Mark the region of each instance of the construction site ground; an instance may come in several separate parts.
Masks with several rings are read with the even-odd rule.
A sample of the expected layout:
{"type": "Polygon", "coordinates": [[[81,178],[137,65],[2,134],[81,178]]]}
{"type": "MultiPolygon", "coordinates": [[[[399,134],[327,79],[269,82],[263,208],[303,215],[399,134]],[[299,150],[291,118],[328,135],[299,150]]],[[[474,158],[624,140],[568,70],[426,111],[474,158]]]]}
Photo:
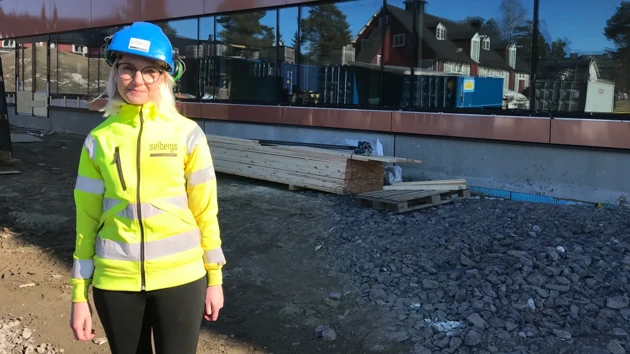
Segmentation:
{"type": "MultiPolygon", "coordinates": [[[[218,323],[204,323],[198,353],[512,353],[625,353],[629,348],[630,314],[628,276],[630,265],[630,213],[625,209],[603,209],[587,206],[558,206],[473,198],[402,215],[358,207],[352,197],[309,191],[289,191],[287,186],[218,174],[220,221],[226,257],[224,288],[226,302],[218,323]]],[[[14,144],[14,154],[21,162],[6,168],[19,170],[22,174],[0,175],[0,354],[9,353],[28,342],[37,353],[101,353],[109,352],[95,312],[96,342],[76,342],[69,327],[70,289],[68,282],[75,237],[73,190],[83,136],[48,134],[39,142],[14,144]]]]}

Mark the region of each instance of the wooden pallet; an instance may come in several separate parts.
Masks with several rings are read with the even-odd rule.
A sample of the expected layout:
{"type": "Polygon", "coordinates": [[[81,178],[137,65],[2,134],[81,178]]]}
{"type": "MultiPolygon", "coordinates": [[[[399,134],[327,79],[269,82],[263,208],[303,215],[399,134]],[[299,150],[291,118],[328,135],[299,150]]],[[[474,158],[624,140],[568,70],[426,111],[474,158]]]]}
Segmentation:
{"type": "Polygon", "coordinates": [[[460,189],[462,190],[444,191],[412,191],[382,190],[371,192],[358,194],[357,196],[360,206],[370,206],[376,209],[387,210],[392,210],[401,213],[435,206],[448,203],[457,199],[470,197],[470,189],[460,189]]]}

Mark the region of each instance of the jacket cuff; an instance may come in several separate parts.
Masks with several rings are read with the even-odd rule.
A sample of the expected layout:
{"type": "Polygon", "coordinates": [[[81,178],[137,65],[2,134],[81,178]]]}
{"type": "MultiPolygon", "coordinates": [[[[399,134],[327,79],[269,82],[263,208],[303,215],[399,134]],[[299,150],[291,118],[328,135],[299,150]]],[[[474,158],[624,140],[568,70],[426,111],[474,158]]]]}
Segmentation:
{"type": "Polygon", "coordinates": [[[208,286],[213,286],[222,285],[223,276],[222,275],[222,271],[223,270],[220,269],[216,270],[208,270],[207,272],[208,286]]]}
{"type": "Polygon", "coordinates": [[[79,284],[74,284],[72,288],[72,302],[87,302],[88,300],[88,292],[90,283],[83,283],[79,284]]]}

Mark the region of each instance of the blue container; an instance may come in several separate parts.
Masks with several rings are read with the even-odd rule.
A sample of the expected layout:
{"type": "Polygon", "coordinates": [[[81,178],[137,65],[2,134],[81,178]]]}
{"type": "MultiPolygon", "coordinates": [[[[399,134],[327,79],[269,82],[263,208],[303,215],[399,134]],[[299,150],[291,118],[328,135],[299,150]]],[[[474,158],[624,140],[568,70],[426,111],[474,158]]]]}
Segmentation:
{"type": "Polygon", "coordinates": [[[302,64],[299,68],[299,74],[297,64],[289,63],[281,63],[280,67],[281,75],[283,79],[283,87],[290,94],[296,93],[295,90],[299,93],[304,92],[318,92],[319,88],[318,81],[318,67],[316,66],[302,64]],[[298,75],[300,75],[300,87],[296,87],[298,80],[298,75]]]}
{"type": "Polygon", "coordinates": [[[503,99],[503,78],[481,77],[458,77],[457,86],[456,107],[479,108],[486,108],[490,107],[497,108],[501,108],[503,99]]]}

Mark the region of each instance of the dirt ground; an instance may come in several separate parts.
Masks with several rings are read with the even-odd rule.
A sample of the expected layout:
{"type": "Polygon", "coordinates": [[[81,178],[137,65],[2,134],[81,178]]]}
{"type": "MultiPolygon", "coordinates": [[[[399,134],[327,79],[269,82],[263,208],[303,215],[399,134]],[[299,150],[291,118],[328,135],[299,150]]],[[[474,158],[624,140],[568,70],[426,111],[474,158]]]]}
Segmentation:
{"type": "MultiPolygon", "coordinates": [[[[205,323],[198,353],[365,353],[363,341],[378,325],[376,320],[383,317],[376,306],[363,303],[347,293],[347,287],[341,279],[327,270],[325,250],[315,251],[330,228],[330,221],[324,210],[337,199],[322,193],[288,191],[285,186],[219,175],[220,222],[227,261],[224,285],[226,304],[217,323],[205,323]],[[325,341],[315,335],[315,327],[327,324],[337,332],[336,341],[325,341]],[[338,304],[326,300],[331,292],[340,292],[343,296],[338,304]]],[[[23,323],[33,330],[36,343],[48,343],[69,353],[109,353],[107,344],[75,341],[69,328],[70,290],[68,283],[75,236],[73,191],[82,136],[51,134],[43,137],[43,142],[14,144],[14,156],[22,162],[9,167],[21,171],[20,175],[0,175],[0,317],[23,317],[23,323]]],[[[105,336],[95,313],[96,338],[105,336]]],[[[395,347],[385,352],[397,353],[400,349],[395,347]]]]}

